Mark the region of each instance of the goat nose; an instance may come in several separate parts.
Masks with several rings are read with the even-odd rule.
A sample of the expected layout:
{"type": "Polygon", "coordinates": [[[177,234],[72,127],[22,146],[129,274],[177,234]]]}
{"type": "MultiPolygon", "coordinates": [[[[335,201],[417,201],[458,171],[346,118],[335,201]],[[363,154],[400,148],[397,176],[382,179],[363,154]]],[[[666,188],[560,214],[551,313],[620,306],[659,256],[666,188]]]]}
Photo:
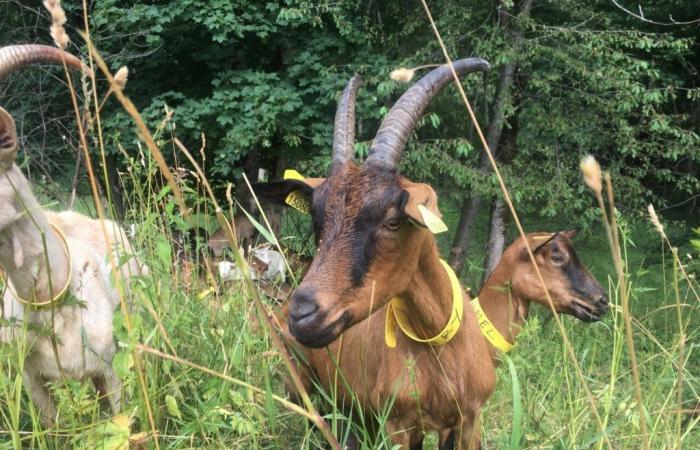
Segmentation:
{"type": "Polygon", "coordinates": [[[303,291],[297,290],[292,296],[289,308],[289,315],[294,321],[298,321],[315,313],[318,309],[318,305],[315,299],[315,297],[312,291],[303,291]]]}
{"type": "Polygon", "coordinates": [[[609,308],[607,295],[603,292],[598,298],[594,306],[601,314],[605,314],[608,310],[609,308]]]}
{"type": "Polygon", "coordinates": [[[600,306],[607,306],[608,304],[608,298],[606,294],[601,294],[601,296],[597,299],[596,304],[598,304],[600,306]]]}

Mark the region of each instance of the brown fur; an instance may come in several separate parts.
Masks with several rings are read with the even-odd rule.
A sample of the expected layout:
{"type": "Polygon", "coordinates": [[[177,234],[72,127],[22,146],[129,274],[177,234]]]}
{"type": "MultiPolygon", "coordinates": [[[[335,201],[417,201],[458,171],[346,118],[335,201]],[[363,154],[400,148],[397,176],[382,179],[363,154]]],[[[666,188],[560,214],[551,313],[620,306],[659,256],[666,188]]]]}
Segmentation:
{"type": "MultiPolygon", "coordinates": [[[[256,230],[248,218],[242,215],[233,216],[233,225],[239,245],[243,246],[244,250],[247,255],[248,247],[253,245],[256,230]]],[[[210,250],[215,258],[221,258],[225,250],[231,247],[227,237],[227,234],[223,228],[220,228],[212,234],[207,243],[210,250]]]]}
{"type": "MultiPolygon", "coordinates": [[[[325,217],[314,216],[319,249],[307,275],[295,293],[313,292],[320,309],[327,311],[324,322],[334,324],[334,314],[351,317],[345,322],[331,326],[331,332],[339,334],[352,323],[361,322],[328,347],[333,354],[340,352],[340,366],[360,404],[367,411],[381,412],[389,400],[396,397],[386,426],[394,441],[407,447],[418,444],[425,431],[456,432],[460,448],[478,448],[479,442],[475,421],[484,402],[492,393],[496,380],[494,366],[490,358],[482,358],[490,351],[479,330],[474,313],[469,307],[464,308],[463,325],[451,341],[444,346],[434,347],[413,342],[399,332],[396,349],[387,349],[384,343],[384,308],[390,298],[400,294],[409,304],[414,328],[425,337],[433,336],[442,330],[450,315],[452,304],[452,293],[447,275],[441,265],[434,237],[426,228],[409,222],[422,220],[407,213],[415,200],[439,213],[434,192],[428,185],[413,183],[392,173],[378,173],[348,164],[339,176],[327,179],[314,194],[315,209],[323,208],[325,217]],[[375,207],[379,216],[367,231],[375,236],[376,244],[367,272],[358,286],[352,281],[353,237],[360,231],[353,221],[367,207],[375,207]],[[406,189],[412,190],[404,204],[390,203],[406,189]],[[386,223],[397,218],[402,220],[400,227],[393,231],[386,223]]],[[[324,350],[307,352],[310,363],[326,388],[332,388],[336,376],[324,350]]],[[[351,398],[343,385],[338,383],[340,398],[351,398]]]]}
{"type": "MultiPolygon", "coordinates": [[[[478,448],[479,440],[477,421],[480,407],[491,395],[495,381],[494,368],[497,352],[483,337],[465,296],[463,325],[453,340],[440,348],[414,342],[398,331],[398,346],[394,349],[387,348],[384,342],[385,305],[366,320],[344,332],[341,338],[324,349],[299,348],[309,367],[301,371],[307,378],[313,373],[327,392],[337,392],[341,402],[351,402],[353,397],[368,417],[383,410],[389,401],[396,396],[386,425],[395,442],[407,447],[420,445],[424,431],[440,431],[441,448],[449,448],[451,438],[459,448],[478,448]]],[[[479,295],[482,307],[498,330],[513,343],[527,314],[530,302],[547,303],[525,251],[523,239],[517,239],[508,249],[479,295]]],[[[562,233],[540,247],[549,234],[534,233],[527,236],[532,248],[537,248],[535,256],[557,312],[572,313],[570,302],[577,297],[603,312],[607,309],[602,289],[582,264],[576,268],[580,277],[575,287],[558,264],[561,254],[567,254],[569,264],[578,263],[569,239],[572,233],[562,233]],[[556,252],[557,265],[551,261],[556,252]]],[[[431,238],[424,241],[417,269],[404,296],[413,299],[415,329],[433,330],[429,334],[435,334],[446,323],[451,303],[451,291],[443,269],[439,266],[436,246],[431,238]]],[[[311,378],[306,379],[307,388],[312,386],[311,378]]]]}

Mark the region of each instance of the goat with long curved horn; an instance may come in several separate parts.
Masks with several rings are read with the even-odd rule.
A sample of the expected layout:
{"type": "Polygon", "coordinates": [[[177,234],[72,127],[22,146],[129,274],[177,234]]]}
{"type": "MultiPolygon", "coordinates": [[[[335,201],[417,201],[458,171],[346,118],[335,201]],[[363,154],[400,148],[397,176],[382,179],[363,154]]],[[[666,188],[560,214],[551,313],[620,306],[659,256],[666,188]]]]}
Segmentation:
{"type": "MultiPolygon", "coordinates": [[[[477,357],[489,353],[488,344],[480,333],[475,311],[463,301],[463,292],[456,275],[440,257],[434,234],[447,230],[439,211],[437,194],[429,184],[412,182],[398,173],[397,165],[410,134],[429,102],[453,78],[450,66],[444,65],[427,74],[401,96],[384,120],[370,148],[370,154],[363,165],[344,164],[341,171],[335,168],[327,179],[286,180],[257,186],[256,194],[294,206],[288,199],[292,191],[298,204],[300,196],[311,215],[317,246],[313,260],[304,278],[290,298],[287,321],[289,332],[286,338],[307,347],[322,348],[333,342],[346,330],[357,337],[376,358],[375,363],[367,365],[364,349],[359,359],[344,360],[344,364],[371,369],[372,374],[388,374],[369,390],[353,389],[364,412],[381,410],[392,403],[384,424],[394,443],[404,448],[416,448],[422,440],[424,430],[440,431],[442,448],[451,448],[450,442],[463,449],[479,448],[479,428],[475,423],[484,400],[490,396],[495,384],[495,371],[491,360],[477,357]],[[446,373],[445,383],[415,382],[417,372],[425,374],[446,373]],[[464,376],[464,367],[475,368],[471,376],[464,376]],[[377,334],[367,334],[370,322],[377,334]],[[392,350],[380,351],[384,341],[392,350]]],[[[489,64],[481,58],[457,60],[453,64],[457,74],[489,70],[489,64]]],[[[337,139],[334,161],[344,162],[349,148],[347,136],[337,139]]],[[[340,117],[348,118],[351,111],[339,108],[340,117]]],[[[317,373],[322,379],[333,372],[317,373]]]]}
{"type": "Polygon", "coordinates": [[[6,77],[13,72],[31,64],[46,63],[61,65],[64,60],[67,66],[79,71],[83,71],[89,74],[91,72],[89,68],[82,63],[80,59],[73,55],[57,48],[44,45],[31,44],[25,45],[17,45],[7,46],[0,48],[0,80],[6,77]]]}
{"type": "MultiPolygon", "coordinates": [[[[441,277],[444,271],[437,257],[433,235],[447,230],[439,212],[437,195],[429,184],[415,183],[398,174],[397,165],[409,136],[431,99],[453,79],[450,65],[442,65],[425,75],[402,95],[384,119],[370,148],[370,154],[363,165],[347,164],[352,157],[354,133],[354,100],[359,84],[359,76],[351,79],[342,96],[336,113],[333,153],[333,168],[328,178],[291,179],[255,185],[256,194],[266,199],[293,206],[295,202],[304,206],[301,210],[311,213],[318,248],[312,264],[290,301],[288,322],[290,331],[299,342],[309,347],[322,347],[333,341],[343,332],[386,304],[393,297],[406,291],[418,266],[418,261],[428,261],[434,277],[441,277]]],[[[468,58],[452,62],[457,75],[490,70],[489,62],[479,58],[468,58]]],[[[451,297],[445,294],[442,300],[449,304],[451,297]]]]}
{"type": "MultiPolygon", "coordinates": [[[[409,136],[426,107],[431,100],[453,77],[449,65],[442,65],[429,73],[408,89],[394,105],[383,121],[370,148],[366,163],[391,168],[396,167],[409,136]]],[[[479,71],[487,71],[490,67],[488,62],[479,58],[468,58],[459,60],[453,62],[455,72],[459,75],[479,71]]]]}
{"type": "Polygon", "coordinates": [[[357,92],[362,82],[362,77],[356,74],[349,81],[340,98],[335,117],[333,144],[332,163],[334,168],[341,166],[347,162],[354,160],[355,122],[355,100],[357,92]]]}
{"type": "MultiPolygon", "coordinates": [[[[26,331],[27,341],[34,343],[23,364],[23,381],[41,415],[42,421],[47,426],[53,423],[57,416],[56,402],[46,382],[55,382],[66,377],[77,380],[91,378],[99,392],[108,398],[114,414],[119,414],[121,398],[121,383],[110,363],[117,349],[112,331],[113,313],[120,303],[114,283],[120,279],[124,281],[124,292],[128,293],[130,276],[141,274],[140,266],[122,228],[111,221],[99,221],[70,211],[54,212],[42,208],[32,191],[31,185],[16,164],[18,141],[15,121],[7,111],[0,107],[0,270],[4,288],[0,293],[1,304],[0,313],[0,342],[8,342],[26,331]],[[19,326],[24,321],[42,329],[49,329],[61,343],[58,347],[52,346],[49,334],[37,334],[35,328],[19,326]],[[104,261],[121,261],[114,269],[104,261]],[[69,297],[77,299],[78,303],[64,301],[69,297]]],[[[21,68],[36,63],[66,64],[71,68],[86,70],[79,59],[59,49],[37,45],[20,45],[0,48],[0,79],[21,68]]]]}

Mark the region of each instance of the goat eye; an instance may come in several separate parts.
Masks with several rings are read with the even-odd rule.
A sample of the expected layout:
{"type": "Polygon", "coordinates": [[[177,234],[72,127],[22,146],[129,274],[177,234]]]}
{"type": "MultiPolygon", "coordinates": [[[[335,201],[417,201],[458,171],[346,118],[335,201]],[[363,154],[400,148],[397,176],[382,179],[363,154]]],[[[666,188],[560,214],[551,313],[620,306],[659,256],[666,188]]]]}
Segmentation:
{"type": "Polygon", "coordinates": [[[552,263],[558,266],[564,265],[567,261],[567,258],[562,254],[552,254],[551,259],[552,263]]]}
{"type": "Polygon", "coordinates": [[[391,218],[386,221],[385,226],[385,227],[391,231],[395,231],[399,229],[402,226],[404,222],[402,218],[391,218]]]}

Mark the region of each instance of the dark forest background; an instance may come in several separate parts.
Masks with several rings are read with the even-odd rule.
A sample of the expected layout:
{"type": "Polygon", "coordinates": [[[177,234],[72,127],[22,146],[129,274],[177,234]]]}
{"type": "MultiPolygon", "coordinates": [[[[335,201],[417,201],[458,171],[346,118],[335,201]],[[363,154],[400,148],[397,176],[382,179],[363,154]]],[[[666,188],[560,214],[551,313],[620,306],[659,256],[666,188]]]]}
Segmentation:
{"type": "MultiPolygon", "coordinates": [[[[532,219],[589,227],[598,217],[581,181],[577,162],[586,154],[594,154],[614,179],[618,208],[631,217],[640,216],[649,202],[668,219],[697,223],[700,186],[700,31],[698,3],[686,0],[640,1],[511,0],[463,2],[447,0],[429,3],[452,57],[480,56],[492,62],[492,72],[467,78],[464,83],[521,214],[532,219]]],[[[127,92],[154,128],[162,121],[167,107],[173,114],[176,135],[191,149],[200,149],[205,134],[206,173],[221,191],[229,180],[239,186],[242,172],[254,179],[262,167],[274,178],[290,166],[307,175],[322,175],[329,165],[335,99],[353,73],[361,73],[365,81],[359,95],[357,156],[362,159],[383,115],[408,85],[391,80],[388,73],[397,68],[444,62],[420,2],[394,1],[287,1],[171,0],[145,1],[104,0],[89,2],[92,37],[114,71],[125,64],[130,70],[127,92]]],[[[509,221],[495,180],[453,85],[433,102],[409,143],[401,170],[411,178],[432,183],[456,218],[451,257],[453,266],[461,266],[479,216],[490,215],[490,247],[501,247],[509,221]]],[[[87,192],[68,95],[60,71],[33,69],[15,75],[0,85],[0,101],[22,124],[24,170],[68,204],[72,186],[87,192]]],[[[0,41],[4,44],[32,42],[51,43],[47,25],[50,21],[40,1],[0,1],[0,41]]],[[[112,100],[103,112],[109,167],[118,213],[122,213],[120,172],[126,169],[124,154],[136,155],[138,139],[125,112],[112,100]]],[[[83,28],[82,2],[65,2],[74,53],[87,53],[76,31],[83,28]]],[[[166,132],[162,147],[172,162],[175,157],[166,132]]]]}

